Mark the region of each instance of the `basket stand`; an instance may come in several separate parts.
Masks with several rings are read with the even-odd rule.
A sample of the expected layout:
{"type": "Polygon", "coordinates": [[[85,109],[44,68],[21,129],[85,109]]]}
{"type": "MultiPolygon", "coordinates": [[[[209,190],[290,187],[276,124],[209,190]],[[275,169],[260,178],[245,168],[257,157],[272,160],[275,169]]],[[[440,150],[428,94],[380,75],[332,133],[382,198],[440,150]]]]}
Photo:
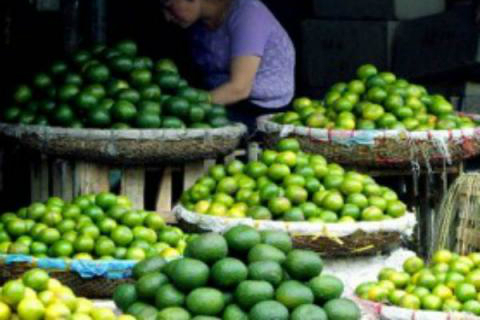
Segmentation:
{"type": "MultiPolygon", "coordinates": [[[[29,154],[31,202],[45,201],[51,196],[58,196],[68,202],[78,195],[112,190],[111,179],[112,170],[119,170],[121,175],[119,183],[119,193],[128,197],[135,209],[145,209],[154,210],[164,217],[167,222],[176,222],[175,218],[171,211],[179,193],[191,187],[197,179],[206,173],[210,167],[219,162],[228,162],[238,157],[247,156],[247,150],[239,149],[226,156],[218,159],[209,159],[192,161],[177,165],[166,164],[153,167],[137,167],[131,166],[121,167],[78,160],[67,160],[50,157],[38,153],[29,154]],[[156,190],[150,190],[146,180],[148,175],[153,173],[160,173],[160,178],[153,187],[156,190]],[[146,199],[148,193],[156,193],[153,207],[148,206],[146,199]]],[[[259,149],[250,148],[249,158],[259,149]]]]}
{"type": "Polygon", "coordinates": [[[412,168],[387,168],[381,169],[377,168],[357,167],[350,168],[369,175],[377,179],[384,179],[388,181],[394,181],[397,186],[396,191],[404,200],[409,208],[414,208],[417,218],[418,223],[414,235],[414,243],[411,244],[422,256],[429,257],[433,254],[433,244],[438,230],[435,229],[436,224],[437,208],[443,197],[447,193],[448,188],[463,171],[464,167],[463,162],[458,162],[447,166],[433,166],[430,168],[421,168],[418,170],[412,170],[412,168]]]}

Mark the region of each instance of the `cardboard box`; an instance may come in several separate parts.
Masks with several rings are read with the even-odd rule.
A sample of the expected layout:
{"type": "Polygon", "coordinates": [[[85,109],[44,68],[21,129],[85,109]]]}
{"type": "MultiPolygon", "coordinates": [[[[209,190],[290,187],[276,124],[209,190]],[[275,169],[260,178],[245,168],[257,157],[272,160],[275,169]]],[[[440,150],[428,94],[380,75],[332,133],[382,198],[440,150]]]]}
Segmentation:
{"type": "Polygon", "coordinates": [[[393,72],[400,76],[408,78],[429,76],[469,68],[477,67],[480,62],[480,35],[478,27],[474,24],[473,8],[469,6],[460,8],[431,17],[402,22],[396,30],[394,50],[392,64],[393,72]]]}
{"type": "Polygon", "coordinates": [[[445,10],[446,4],[446,0],[314,0],[313,3],[315,17],[333,19],[343,18],[346,19],[366,19],[389,20],[408,20],[440,13],[445,10]]]}
{"type": "Polygon", "coordinates": [[[339,81],[346,81],[354,77],[357,69],[361,64],[370,63],[376,65],[379,69],[386,70],[390,68],[392,55],[392,46],[394,35],[398,22],[394,21],[342,21],[320,20],[306,20],[302,26],[302,45],[300,51],[302,84],[309,87],[325,87],[339,81]]]}

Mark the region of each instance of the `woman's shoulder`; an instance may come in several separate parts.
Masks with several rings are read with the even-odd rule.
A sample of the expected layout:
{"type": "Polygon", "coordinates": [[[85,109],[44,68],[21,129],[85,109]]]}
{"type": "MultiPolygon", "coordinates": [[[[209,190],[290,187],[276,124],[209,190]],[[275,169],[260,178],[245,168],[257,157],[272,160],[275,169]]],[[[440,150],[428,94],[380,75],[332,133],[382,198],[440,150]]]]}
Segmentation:
{"type": "Polygon", "coordinates": [[[267,8],[264,3],[259,0],[232,0],[234,4],[240,7],[257,9],[258,10],[262,10],[267,8]]]}
{"type": "Polygon", "coordinates": [[[253,15],[258,16],[269,19],[274,18],[273,15],[267,7],[261,1],[257,0],[233,0],[232,9],[230,16],[230,20],[235,20],[239,18],[244,18],[249,17],[253,15]]]}

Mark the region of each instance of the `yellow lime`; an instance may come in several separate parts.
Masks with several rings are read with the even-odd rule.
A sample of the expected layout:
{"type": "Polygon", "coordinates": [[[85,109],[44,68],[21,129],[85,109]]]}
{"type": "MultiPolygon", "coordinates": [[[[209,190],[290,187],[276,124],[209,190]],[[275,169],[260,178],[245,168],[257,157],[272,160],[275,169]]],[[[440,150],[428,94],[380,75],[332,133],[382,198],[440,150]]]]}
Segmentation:
{"type": "Polygon", "coordinates": [[[366,282],[361,284],[355,289],[355,293],[359,296],[366,296],[366,293],[367,295],[369,289],[377,285],[377,283],[375,282],[366,282]]]}
{"type": "Polygon", "coordinates": [[[9,320],[11,315],[10,307],[6,304],[2,302],[0,302],[0,320],[9,320]]]}
{"type": "Polygon", "coordinates": [[[89,315],[82,313],[76,313],[75,315],[74,313],[70,319],[73,320],[92,320],[92,319],[89,315]]]}
{"type": "Polygon", "coordinates": [[[68,319],[71,314],[70,310],[66,305],[59,302],[57,302],[48,306],[45,311],[45,320],[51,320],[68,319]]]}
{"type": "Polygon", "coordinates": [[[242,218],[246,217],[246,212],[238,208],[232,207],[227,212],[227,216],[233,218],[242,218]]]}
{"type": "Polygon", "coordinates": [[[186,240],[182,239],[181,241],[180,239],[177,245],[177,247],[176,247],[179,252],[183,253],[183,252],[185,249],[187,245],[187,244],[186,240]]]}
{"type": "Polygon", "coordinates": [[[403,267],[406,272],[410,274],[414,274],[424,268],[424,261],[420,258],[415,256],[415,257],[408,258],[405,262],[404,261],[403,267]]]}
{"type": "Polygon", "coordinates": [[[391,268],[383,268],[380,272],[378,276],[378,279],[381,280],[388,280],[390,278],[391,274],[397,272],[395,269],[391,268]]]}
{"type": "Polygon", "coordinates": [[[355,223],[356,221],[353,217],[349,216],[345,216],[341,217],[338,221],[340,223],[355,223]]]}
{"type": "Polygon", "coordinates": [[[201,200],[195,204],[195,209],[194,207],[195,212],[203,214],[206,214],[208,211],[210,207],[210,201],[208,200],[201,200]]]}
{"type": "Polygon", "coordinates": [[[39,300],[45,305],[47,306],[51,304],[55,301],[56,301],[56,298],[53,292],[49,291],[43,291],[38,294],[38,296],[39,300]]]}
{"type": "Polygon", "coordinates": [[[455,272],[448,272],[445,279],[445,283],[451,290],[455,289],[456,285],[464,281],[465,279],[465,278],[462,274],[455,272]]]}
{"type": "Polygon", "coordinates": [[[466,262],[459,259],[456,260],[451,262],[450,265],[450,271],[459,273],[465,276],[469,273],[471,269],[471,265],[468,263],[464,263],[466,262]]]}
{"type": "Polygon", "coordinates": [[[466,256],[462,256],[457,259],[457,261],[460,263],[462,263],[468,266],[469,270],[472,270],[475,266],[474,262],[468,257],[466,256]]]}
{"type": "Polygon", "coordinates": [[[44,270],[40,269],[33,269],[23,274],[22,278],[24,285],[37,291],[41,291],[46,289],[48,285],[49,277],[48,273],[44,270]]]}
{"type": "Polygon", "coordinates": [[[65,305],[73,312],[76,308],[77,304],[77,297],[76,297],[71,289],[67,287],[63,286],[55,292],[55,296],[65,305]]]}
{"type": "Polygon", "coordinates": [[[81,313],[90,314],[94,307],[93,302],[85,298],[77,298],[77,305],[75,311],[75,313],[81,313]]]}
{"type": "Polygon", "coordinates": [[[62,283],[56,279],[51,278],[50,280],[49,278],[48,284],[47,286],[48,290],[54,290],[60,287],[62,287],[62,283]]]}
{"type": "Polygon", "coordinates": [[[441,284],[439,284],[433,289],[432,293],[437,296],[443,300],[445,300],[453,297],[453,293],[451,289],[445,285],[441,284]]]}
{"type": "Polygon", "coordinates": [[[418,278],[416,282],[416,285],[419,286],[424,287],[428,289],[433,289],[437,283],[437,279],[436,279],[435,275],[428,270],[423,270],[418,278]]]}
{"type": "Polygon", "coordinates": [[[95,320],[114,320],[116,319],[115,315],[111,309],[105,308],[95,308],[91,313],[92,318],[95,320]]]}
{"type": "Polygon", "coordinates": [[[86,253],[80,253],[76,254],[73,258],[73,259],[78,260],[93,260],[93,258],[90,254],[86,253]]]}
{"type": "Polygon", "coordinates": [[[368,300],[380,302],[385,301],[389,293],[389,291],[385,288],[379,285],[377,285],[370,288],[367,293],[368,300]]]}
{"type": "Polygon", "coordinates": [[[394,284],[396,288],[402,288],[406,287],[410,280],[410,276],[408,273],[404,272],[395,272],[391,273],[388,279],[390,281],[394,284]]]}
{"type": "Polygon", "coordinates": [[[462,309],[462,305],[459,301],[454,298],[451,298],[444,301],[442,308],[443,311],[459,311],[462,309]]]}
{"type": "Polygon", "coordinates": [[[24,298],[25,291],[25,287],[21,281],[19,280],[11,280],[6,283],[5,284],[2,289],[2,295],[1,297],[2,301],[12,306],[16,305],[19,302],[24,298]]]}
{"type": "Polygon", "coordinates": [[[402,298],[405,294],[408,294],[405,291],[396,289],[398,290],[393,290],[388,296],[388,301],[394,305],[399,305],[402,298]]]}
{"type": "Polygon", "coordinates": [[[215,216],[224,216],[227,214],[228,208],[224,204],[216,202],[215,202],[211,204],[208,211],[208,214],[215,216]]]}
{"type": "Polygon", "coordinates": [[[378,285],[384,288],[389,292],[395,290],[395,285],[392,281],[388,280],[382,280],[380,281],[379,281],[378,285]]]}
{"type": "Polygon", "coordinates": [[[480,291],[480,269],[476,269],[468,274],[466,277],[466,282],[473,284],[477,290],[478,291],[480,291]]]}
{"type": "Polygon", "coordinates": [[[35,298],[25,298],[18,304],[17,309],[18,314],[22,320],[40,320],[44,318],[45,312],[45,308],[41,301],[35,298]]]}
{"type": "Polygon", "coordinates": [[[165,258],[178,257],[180,254],[177,249],[173,248],[166,248],[161,252],[161,256],[165,258]]]}
{"type": "Polygon", "coordinates": [[[446,250],[440,250],[435,252],[432,258],[432,262],[435,264],[440,263],[449,263],[452,259],[452,254],[450,251],[446,250]]]}
{"type": "Polygon", "coordinates": [[[476,267],[480,267],[480,253],[478,252],[473,252],[475,253],[470,253],[468,256],[469,259],[474,263],[476,267]]]}
{"type": "Polygon", "coordinates": [[[421,303],[423,308],[427,310],[440,310],[442,306],[442,299],[435,295],[431,294],[427,294],[421,298],[421,303]]]}
{"type": "Polygon", "coordinates": [[[476,287],[471,284],[467,283],[460,283],[456,285],[455,290],[455,295],[457,299],[461,302],[466,302],[466,301],[475,299],[477,297],[477,293],[475,288],[476,287]]]}
{"type": "Polygon", "coordinates": [[[442,262],[441,262],[432,266],[432,270],[435,275],[442,273],[447,273],[450,269],[449,264],[442,262]]]}
{"type": "Polygon", "coordinates": [[[419,298],[414,295],[406,293],[401,299],[400,302],[400,306],[404,308],[417,310],[420,308],[421,304],[421,302],[419,298]]]}
{"type": "Polygon", "coordinates": [[[427,288],[421,287],[415,287],[411,293],[421,299],[422,298],[427,295],[431,293],[430,292],[427,288]]]}
{"type": "Polygon", "coordinates": [[[25,287],[24,299],[27,298],[37,298],[37,293],[32,289],[27,287],[26,289],[25,287]]]}

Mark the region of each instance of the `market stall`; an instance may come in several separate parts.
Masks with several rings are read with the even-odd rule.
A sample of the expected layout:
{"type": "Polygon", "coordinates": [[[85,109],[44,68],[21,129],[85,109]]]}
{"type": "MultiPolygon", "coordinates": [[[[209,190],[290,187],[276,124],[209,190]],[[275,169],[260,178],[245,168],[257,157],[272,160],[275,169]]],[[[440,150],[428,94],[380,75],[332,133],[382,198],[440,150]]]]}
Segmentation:
{"type": "Polygon", "coordinates": [[[264,0],[172,0],[155,2],[54,0],[40,0],[19,4],[0,4],[0,49],[11,49],[3,60],[8,84],[0,98],[0,170],[0,194],[11,200],[0,214],[0,319],[39,320],[341,320],[480,319],[480,258],[478,173],[463,173],[480,155],[480,118],[474,105],[457,111],[449,70],[464,67],[462,76],[476,71],[478,35],[465,17],[474,10],[452,8],[443,1],[370,1],[368,5],[352,1],[313,0],[295,4],[264,0]],[[4,173],[9,173],[30,197],[28,201],[3,185],[4,173]],[[13,172],[27,164],[28,182],[13,172]],[[23,20],[29,20],[28,33],[17,29],[23,20]],[[14,160],[3,162],[14,153],[21,155],[17,168],[14,160]],[[14,40],[28,34],[25,43],[14,40]],[[37,53],[26,42],[36,43],[37,53]]]}

